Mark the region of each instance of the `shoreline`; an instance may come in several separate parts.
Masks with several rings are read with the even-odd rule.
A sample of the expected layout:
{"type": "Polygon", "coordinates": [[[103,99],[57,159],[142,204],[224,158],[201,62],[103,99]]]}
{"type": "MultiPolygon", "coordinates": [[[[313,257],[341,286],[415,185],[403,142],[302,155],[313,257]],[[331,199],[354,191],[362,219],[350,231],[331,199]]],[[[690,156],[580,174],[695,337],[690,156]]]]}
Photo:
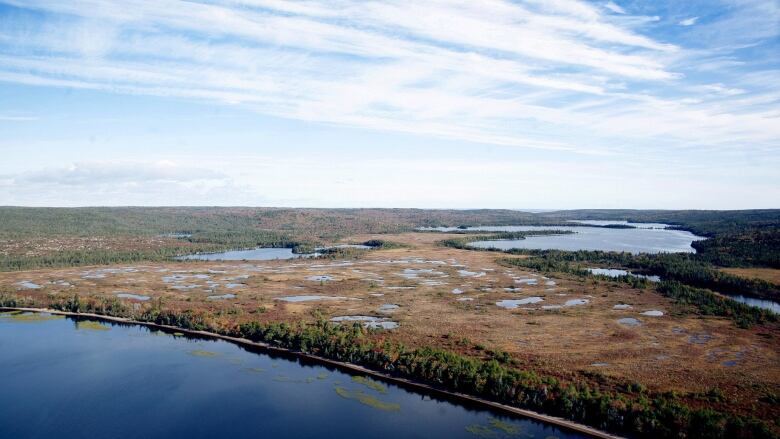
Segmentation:
{"type": "Polygon", "coordinates": [[[488,407],[507,414],[528,418],[557,426],[596,438],[607,439],[621,439],[621,437],[581,424],[561,418],[503,404],[466,394],[442,389],[423,383],[405,378],[398,377],[350,363],[338,361],[310,354],[251,340],[204,331],[193,330],[124,318],[91,313],[81,313],[41,308],[9,307],[0,307],[0,311],[16,311],[46,313],[57,315],[80,317],[87,317],[110,322],[140,325],[152,328],[157,328],[197,336],[223,340],[241,346],[246,346],[271,352],[280,353],[306,359],[318,363],[332,366],[343,371],[355,372],[377,378],[384,381],[409,387],[440,395],[458,401],[465,401],[479,406],[488,407]]]}

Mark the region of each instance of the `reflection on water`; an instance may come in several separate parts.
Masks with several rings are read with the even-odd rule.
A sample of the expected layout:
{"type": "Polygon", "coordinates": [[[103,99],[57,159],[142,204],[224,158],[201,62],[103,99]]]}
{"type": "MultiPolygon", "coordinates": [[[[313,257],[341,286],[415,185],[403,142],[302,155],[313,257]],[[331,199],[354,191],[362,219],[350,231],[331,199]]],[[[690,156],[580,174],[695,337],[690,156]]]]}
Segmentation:
{"type": "MultiPolygon", "coordinates": [[[[514,248],[535,249],[555,249],[572,251],[585,250],[619,251],[637,253],[685,252],[692,253],[696,251],[690,246],[693,241],[705,239],[686,231],[667,229],[665,224],[630,224],[638,228],[625,229],[579,226],[491,226],[471,227],[463,231],[490,231],[494,232],[505,231],[513,232],[518,231],[560,230],[577,232],[572,234],[533,236],[520,240],[499,240],[474,242],[469,245],[478,248],[495,248],[506,250],[514,248]]],[[[423,230],[455,231],[459,229],[440,227],[423,230]]]]}
{"type": "Polygon", "coordinates": [[[278,248],[258,247],[253,249],[233,250],[222,252],[194,254],[175,257],[176,260],[207,260],[212,261],[223,260],[227,261],[236,260],[266,260],[287,259],[304,258],[320,256],[322,251],[333,249],[345,248],[368,249],[374,248],[369,246],[357,244],[342,244],[330,247],[317,247],[313,253],[293,253],[293,248],[278,248]]]}
{"type": "Polygon", "coordinates": [[[496,302],[497,306],[509,309],[514,309],[521,305],[538,303],[543,301],[543,298],[534,296],[535,297],[529,297],[527,298],[514,300],[514,299],[509,300],[509,299],[496,302]]]}
{"type": "Polygon", "coordinates": [[[525,418],[508,417],[482,407],[457,403],[434,395],[414,392],[390,383],[380,383],[305,360],[247,350],[227,342],[165,333],[134,325],[110,324],[111,331],[78,331],[73,319],[35,320],[20,325],[10,317],[0,316],[0,342],[4,355],[0,355],[0,376],[14,378],[4,380],[0,400],[0,433],[7,438],[51,437],[64,439],[79,438],[160,438],[164,437],[217,438],[283,437],[287,438],[346,437],[396,438],[421,437],[472,438],[474,425],[490,427],[497,432],[522,432],[523,437],[571,439],[585,436],[525,418]]]}
{"type": "Polygon", "coordinates": [[[210,261],[223,260],[227,261],[236,260],[262,260],[291,259],[305,257],[310,257],[318,255],[317,253],[305,254],[299,254],[293,253],[293,249],[289,248],[265,248],[259,247],[254,249],[240,250],[233,250],[224,252],[214,253],[195,254],[191,255],[179,256],[174,259],[179,260],[206,260],[210,261]]]}
{"type": "Polygon", "coordinates": [[[587,271],[595,275],[601,275],[616,278],[622,276],[629,276],[646,279],[652,282],[660,282],[660,277],[655,275],[644,275],[632,273],[628,271],[620,269],[612,269],[592,268],[588,268],[587,271]]]}
{"type": "Polygon", "coordinates": [[[768,310],[780,314],[780,303],[773,301],[769,300],[765,300],[753,298],[741,295],[727,295],[731,299],[744,304],[768,310]]]}

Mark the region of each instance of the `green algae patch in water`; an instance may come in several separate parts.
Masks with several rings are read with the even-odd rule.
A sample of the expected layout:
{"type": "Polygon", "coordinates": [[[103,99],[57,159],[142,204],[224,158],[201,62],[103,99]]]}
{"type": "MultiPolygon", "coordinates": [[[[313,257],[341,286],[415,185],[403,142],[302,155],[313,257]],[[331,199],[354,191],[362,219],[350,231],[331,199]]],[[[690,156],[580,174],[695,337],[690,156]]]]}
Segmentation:
{"type": "Polygon", "coordinates": [[[492,428],[499,430],[507,434],[514,435],[520,433],[520,428],[517,426],[507,422],[502,421],[496,418],[490,418],[488,422],[492,428]]]}
{"type": "Polygon", "coordinates": [[[188,353],[193,356],[200,357],[213,358],[219,356],[219,354],[218,353],[204,350],[192,350],[194,351],[189,351],[188,353]]]}
{"type": "Polygon", "coordinates": [[[316,378],[310,377],[303,379],[297,379],[285,376],[286,375],[279,375],[275,377],[274,376],[273,381],[280,382],[288,383],[303,384],[310,384],[314,382],[316,378]]]}
{"type": "Polygon", "coordinates": [[[490,438],[494,438],[498,437],[498,433],[487,426],[478,424],[473,424],[466,427],[465,428],[466,431],[474,435],[479,437],[490,438]]]}
{"type": "Polygon", "coordinates": [[[487,438],[504,438],[518,435],[521,431],[519,427],[510,423],[502,421],[499,419],[490,417],[487,425],[479,424],[473,424],[466,427],[466,431],[480,437],[487,438]]]}
{"type": "Polygon", "coordinates": [[[180,332],[174,332],[172,335],[175,337],[184,337],[185,335],[184,333],[180,332]]]}
{"type": "Polygon", "coordinates": [[[387,393],[387,388],[380,383],[369,379],[363,376],[353,376],[352,381],[358,384],[364,385],[365,386],[380,393],[385,394],[387,393]]]}
{"type": "Polygon", "coordinates": [[[253,373],[262,373],[266,371],[265,369],[258,367],[254,367],[250,368],[247,368],[246,370],[253,373]]]}
{"type": "Polygon", "coordinates": [[[360,391],[351,391],[343,387],[337,385],[333,387],[337,394],[343,398],[357,401],[367,406],[384,411],[400,411],[401,407],[400,404],[381,401],[372,396],[360,391]]]}
{"type": "Polygon", "coordinates": [[[105,331],[112,329],[110,327],[100,323],[96,321],[77,321],[75,325],[77,330],[105,331]]]}
{"type": "Polygon", "coordinates": [[[137,437],[156,437],[176,424],[177,436],[226,438],[259,436],[299,439],[321,437],[326,424],[328,436],[336,438],[365,437],[439,437],[451,439],[479,439],[464,428],[470,425],[484,426],[475,431],[492,430],[496,439],[544,438],[552,433],[563,439],[586,439],[585,435],[533,420],[503,415],[491,408],[459,403],[448,398],[433,398],[409,388],[392,385],[366,373],[352,373],[291,358],[250,351],[239,345],[207,337],[188,336],[174,339],[167,330],[156,335],[146,326],[110,322],[96,317],[78,316],[40,323],[13,323],[10,315],[0,317],[0,376],[15,378],[4,381],[0,398],[0,431],[11,433],[0,436],[17,437],[34,425],[37,436],[66,439],[101,438],[108,432],[135,432],[137,437]],[[29,384],[49,382],[89,383],[91,394],[74,401],[71,386],[36,386],[32,392],[29,384]],[[149,409],[149,401],[167,401],[172,397],[183,400],[199,410],[149,409]],[[491,417],[517,425],[522,429],[518,435],[510,436],[488,424],[491,417]],[[387,393],[383,394],[352,381],[352,375],[362,375],[386,385],[387,393]],[[109,326],[111,331],[78,331],[75,321],[94,320],[109,326]],[[275,376],[289,377],[312,384],[291,384],[273,382],[275,376]],[[243,359],[243,365],[234,365],[229,361],[236,356],[243,359]],[[39,417],[37,412],[58,413],[55,417],[39,417]],[[274,416],[262,416],[271,406],[274,416]],[[112,395],[110,404],[105,404],[104,395],[112,395]],[[116,413],[133,413],[133,416],[115,416],[116,413]]]}
{"type": "Polygon", "coordinates": [[[327,379],[329,375],[327,373],[323,372],[319,374],[318,374],[316,378],[319,380],[323,380],[327,379]]]}
{"type": "Polygon", "coordinates": [[[37,322],[44,321],[57,320],[64,319],[64,316],[60,315],[45,314],[39,313],[21,313],[19,314],[14,314],[10,316],[11,321],[22,322],[37,322]]]}

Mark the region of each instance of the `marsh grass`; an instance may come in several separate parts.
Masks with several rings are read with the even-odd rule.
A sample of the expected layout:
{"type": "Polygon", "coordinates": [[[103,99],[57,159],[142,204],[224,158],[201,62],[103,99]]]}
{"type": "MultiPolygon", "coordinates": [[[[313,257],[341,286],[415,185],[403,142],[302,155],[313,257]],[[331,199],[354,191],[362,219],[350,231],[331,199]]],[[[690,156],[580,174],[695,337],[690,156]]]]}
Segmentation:
{"type": "Polygon", "coordinates": [[[515,425],[501,420],[496,418],[490,418],[488,422],[491,427],[495,429],[499,430],[507,434],[511,434],[512,435],[520,433],[520,428],[515,425]]]}
{"type": "Polygon", "coordinates": [[[91,321],[77,321],[75,324],[76,329],[79,330],[104,331],[107,331],[111,329],[110,327],[99,322],[89,320],[91,321]]]}
{"type": "Polygon", "coordinates": [[[362,376],[353,376],[352,381],[356,383],[367,387],[373,390],[383,394],[387,394],[387,388],[382,384],[378,382],[371,380],[366,377],[362,376]]]}
{"type": "Polygon", "coordinates": [[[272,379],[274,380],[272,381],[285,383],[304,384],[310,384],[315,381],[315,377],[309,377],[302,379],[293,378],[285,375],[278,375],[272,379]]]}
{"type": "Polygon", "coordinates": [[[10,314],[10,320],[18,322],[35,322],[64,319],[64,316],[58,315],[47,314],[39,313],[21,313],[17,314],[10,314]]]}
{"type": "Polygon", "coordinates": [[[487,425],[479,424],[473,424],[466,427],[466,431],[480,437],[489,438],[498,438],[502,437],[515,436],[521,433],[521,431],[519,427],[513,424],[490,417],[487,425]]]}
{"type": "Polygon", "coordinates": [[[400,411],[401,407],[400,404],[380,401],[374,397],[359,390],[355,391],[351,391],[339,385],[335,385],[334,389],[337,394],[343,398],[357,401],[367,406],[384,411],[400,411]]]}
{"type": "Polygon", "coordinates": [[[466,427],[465,428],[466,431],[476,436],[481,437],[489,438],[498,437],[497,432],[491,429],[487,426],[478,424],[473,424],[466,427]]]}
{"type": "Polygon", "coordinates": [[[193,356],[200,357],[213,358],[219,356],[219,354],[218,353],[204,350],[192,350],[194,351],[189,351],[188,353],[193,356]]]}

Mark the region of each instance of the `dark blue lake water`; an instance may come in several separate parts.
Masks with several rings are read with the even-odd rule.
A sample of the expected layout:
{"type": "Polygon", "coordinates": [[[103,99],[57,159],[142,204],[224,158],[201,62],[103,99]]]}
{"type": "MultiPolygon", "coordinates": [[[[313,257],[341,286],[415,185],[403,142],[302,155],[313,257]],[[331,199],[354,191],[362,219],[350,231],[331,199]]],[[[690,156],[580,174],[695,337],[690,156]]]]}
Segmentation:
{"type": "Polygon", "coordinates": [[[440,399],[376,381],[355,381],[350,374],[294,359],[250,351],[225,341],[189,338],[150,330],[142,326],[91,322],[81,323],[69,318],[39,319],[46,315],[18,316],[0,313],[0,375],[4,378],[0,397],[0,437],[5,438],[265,438],[469,438],[486,437],[583,438],[579,435],[528,419],[506,417],[495,412],[440,399]]]}

